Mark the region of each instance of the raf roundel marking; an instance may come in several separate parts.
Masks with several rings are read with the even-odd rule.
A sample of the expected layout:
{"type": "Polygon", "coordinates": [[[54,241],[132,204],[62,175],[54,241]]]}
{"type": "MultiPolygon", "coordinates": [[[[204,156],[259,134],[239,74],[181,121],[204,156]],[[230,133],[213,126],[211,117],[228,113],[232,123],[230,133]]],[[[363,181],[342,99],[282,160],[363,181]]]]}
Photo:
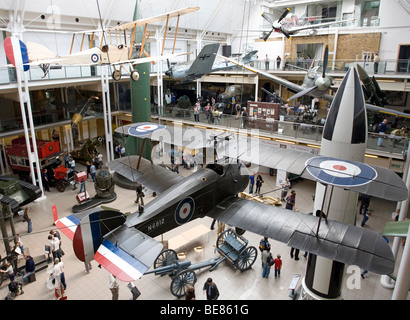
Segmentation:
{"type": "Polygon", "coordinates": [[[316,157],[309,159],[306,163],[307,171],[318,180],[324,183],[342,187],[351,187],[363,185],[369,183],[377,177],[377,172],[371,167],[363,163],[337,159],[328,157],[316,157]]]}
{"type": "Polygon", "coordinates": [[[138,124],[129,128],[129,134],[133,136],[141,136],[152,133],[152,132],[166,128],[164,127],[166,126],[153,123],[142,123],[138,124]]]}
{"type": "Polygon", "coordinates": [[[97,63],[99,59],[97,54],[92,54],[91,56],[91,60],[93,63],[97,63]]]}
{"type": "Polygon", "coordinates": [[[179,202],[175,212],[175,219],[178,224],[183,224],[187,222],[192,218],[195,208],[195,204],[194,200],[190,197],[187,197],[179,202]]]}

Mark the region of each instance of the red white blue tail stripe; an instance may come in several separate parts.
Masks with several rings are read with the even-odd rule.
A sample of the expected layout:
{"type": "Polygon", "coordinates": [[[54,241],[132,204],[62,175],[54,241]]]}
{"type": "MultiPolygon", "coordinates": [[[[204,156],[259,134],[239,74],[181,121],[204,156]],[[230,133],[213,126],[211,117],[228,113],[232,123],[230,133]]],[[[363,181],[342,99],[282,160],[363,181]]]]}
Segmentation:
{"type": "Polygon", "coordinates": [[[107,239],[106,238],[98,249],[94,257],[96,261],[102,265],[106,269],[120,280],[127,282],[131,282],[136,280],[140,278],[149,268],[149,267],[140,262],[107,239]]]}
{"type": "Polygon", "coordinates": [[[101,243],[101,236],[100,217],[99,212],[95,212],[86,216],[82,219],[75,232],[73,243],[74,252],[80,261],[89,262],[93,260],[94,255],[101,243]]]}
{"type": "Polygon", "coordinates": [[[26,45],[22,41],[15,37],[9,37],[4,40],[4,46],[7,58],[13,66],[20,70],[25,71],[29,71],[29,60],[26,45]]]}
{"type": "Polygon", "coordinates": [[[80,221],[75,215],[71,215],[66,217],[65,217],[56,221],[55,222],[56,227],[65,235],[72,241],[73,241],[75,232],[80,221]]]}
{"type": "Polygon", "coordinates": [[[70,215],[61,219],[58,219],[58,215],[56,206],[54,205],[52,208],[53,217],[54,223],[58,229],[72,241],[73,241],[74,235],[78,225],[80,223],[80,219],[79,219],[74,215],[70,215]]]}

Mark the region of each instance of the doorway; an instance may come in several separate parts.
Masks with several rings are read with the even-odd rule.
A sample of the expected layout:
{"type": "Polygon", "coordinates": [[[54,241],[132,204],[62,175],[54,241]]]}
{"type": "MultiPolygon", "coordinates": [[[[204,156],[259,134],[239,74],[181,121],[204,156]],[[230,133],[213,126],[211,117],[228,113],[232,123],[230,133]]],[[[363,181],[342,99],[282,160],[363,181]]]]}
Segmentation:
{"type": "Polygon", "coordinates": [[[398,56],[396,72],[409,72],[410,70],[410,45],[400,45],[399,52],[399,56],[398,56]]]}
{"type": "MultiPolygon", "coordinates": [[[[320,61],[323,57],[323,48],[324,44],[322,43],[310,43],[308,44],[297,44],[296,49],[296,56],[298,59],[302,57],[304,62],[303,64],[305,68],[309,68],[310,63],[309,58],[310,56],[310,60],[314,59],[316,61],[320,61]]],[[[302,60],[298,60],[298,62],[300,61],[302,60]]]]}

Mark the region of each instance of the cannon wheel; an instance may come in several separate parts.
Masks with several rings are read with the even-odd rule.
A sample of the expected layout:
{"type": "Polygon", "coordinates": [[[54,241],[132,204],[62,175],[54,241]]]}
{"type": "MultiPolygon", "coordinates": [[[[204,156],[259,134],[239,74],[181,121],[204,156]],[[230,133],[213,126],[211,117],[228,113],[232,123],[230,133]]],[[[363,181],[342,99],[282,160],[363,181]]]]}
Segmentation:
{"type": "Polygon", "coordinates": [[[217,240],[217,241],[216,245],[219,250],[220,248],[224,243],[225,238],[229,235],[232,234],[234,234],[234,231],[232,229],[228,229],[221,233],[217,240]]]}
{"type": "Polygon", "coordinates": [[[240,253],[236,263],[237,268],[242,272],[247,270],[250,269],[256,260],[257,256],[257,250],[255,247],[251,246],[245,249],[240,253]]]}
{"type": "Polygon", "coordinates": [[[170,290],[173,295],[179,298],[184,296],[186,291],[189,286],[194,286],[197,280],[197,278],[195,272],[191,270],[184,270],[177,274],[173,280],[172,281],[170,286],[170,290]]]}
{"type": "Polygon", "coordinates": [[[174,264],[178,259],[176,251],[175,251],[171,249],[167,249],[167,250],[162,251],[158,256],[154,262],[154,269],[156,269],[162,267],[163,267],[174,264]]]}
{"type": "Polygon", "coordinates": [[[64,182],[60,181],[59,180],[56,184],[56,189],[60,192],[64,192],[66,187],[64,182]]]}

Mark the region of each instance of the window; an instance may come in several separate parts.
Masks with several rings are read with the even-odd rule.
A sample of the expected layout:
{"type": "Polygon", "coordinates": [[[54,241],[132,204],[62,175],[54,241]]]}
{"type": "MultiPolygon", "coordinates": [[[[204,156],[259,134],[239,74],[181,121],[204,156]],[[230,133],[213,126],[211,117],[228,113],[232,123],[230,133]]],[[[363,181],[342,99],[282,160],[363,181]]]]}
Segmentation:
{"type": "Polygon", "coordinates": [[[379,24],[379,11],[380,1],[364,1],[363,4],[362,14],[361,16],[362,26],[378,26],[379,24]]]}

